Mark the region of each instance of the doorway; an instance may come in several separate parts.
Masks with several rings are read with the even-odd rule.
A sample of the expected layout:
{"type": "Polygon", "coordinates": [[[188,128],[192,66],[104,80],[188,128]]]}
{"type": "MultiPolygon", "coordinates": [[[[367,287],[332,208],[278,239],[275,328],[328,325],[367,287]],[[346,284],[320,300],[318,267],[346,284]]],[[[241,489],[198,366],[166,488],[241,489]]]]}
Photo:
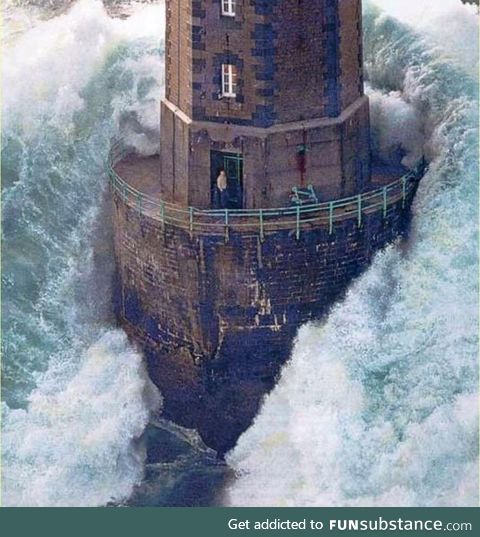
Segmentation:
{"type": "Polygon", "coordinates": [[[227,153],[219,151],[211,151],[211,207],[217,209],[241,209],[244,207],[243,196],[243,155],[235,153],[227,153]],[[224,171],[223,178],[218,176],[224,171]]]}

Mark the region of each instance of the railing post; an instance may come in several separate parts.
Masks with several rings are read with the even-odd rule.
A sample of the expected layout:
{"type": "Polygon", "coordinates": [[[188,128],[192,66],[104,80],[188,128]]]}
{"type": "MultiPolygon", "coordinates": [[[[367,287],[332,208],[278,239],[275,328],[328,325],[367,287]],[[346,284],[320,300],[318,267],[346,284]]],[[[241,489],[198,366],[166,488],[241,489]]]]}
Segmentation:
{"type": "Polygon", "coordinates": [[[383,192],[383,214],[384,220],[387,216],[387,187],[384,187],[383,192]]]}
{"type": "Polygon", "coordinates": [[[330,201],[329,206],[329,234],[331,235],[333,232],[333,215],[334,205],[332,201],[330,201]]]}
{"type": "Polygon", "coordinates": [[[405,208],[406,202],[406,187],[407,179],[404,175],[404,177],[402,177],[402,208],[405,208]]]}
{"type": "Polygon", "coordinates": [[[225,209],[225,243],[228,243],[229,239],[229,214],[228,209],[225,209]]]}
{"type": "Polygon", "coordinates": [[[362,223],[362,195],[360,194],[357,199],[358,207],[358,227],[361,227],[362,223]]]}
{"type": "Polygon", "coordinates": [[[137,196],[137,205],[139,213],[142,214],[142,195],[140,192],[137,196]]]}
{"type": "Polygon", "coordinates": [[[263,242],[264,242],[264,226],[263,213],[263,209],[261,209],[259,210],[260,228],[260,241],[263,242]]]}
{"type": "Polygon", "coordinates": [[[193,235],[193,224],[194,216],[193,207],[189,207],[189,225],[190,235],[191,239],[193,235]]]}
{"type": "Polygon", "coordinates": [[[128,202],[128,197],[126,184],[124,182],[123,185],[123,200],[125,204],[128,202]]]}
{"type": "Polygon", "coordinates": [[[300,206],[297,206],[296,211],[296,239],[299,240],[300,238],[300,206]]]}

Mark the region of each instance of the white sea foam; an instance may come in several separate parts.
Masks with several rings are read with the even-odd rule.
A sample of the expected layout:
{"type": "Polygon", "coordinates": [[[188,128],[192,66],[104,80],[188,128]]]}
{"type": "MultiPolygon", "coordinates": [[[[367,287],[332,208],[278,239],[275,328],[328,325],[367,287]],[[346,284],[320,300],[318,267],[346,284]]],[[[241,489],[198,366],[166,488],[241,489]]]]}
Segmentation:
{"type": "Polygon", "coordinates": [[[160,397],[146,376],[141,355],[130,347],[124,334],[113,328],[110,293],[112,262],[108,207],[103,201],[106,185],[104,162],[112,136],[121,135],[146,154],[158,148],[159,101],[163,87],[162,40],[164,20],[164,4],[137,9],[128,20],[110,19],[99,0],[80,0],[67,12],[44,21],[29,5],[8,16],[24,24],[13,33],[4,51],[3,138],[3,362],[2,501],[4,505],[31,506],[98,505],[125,499],[143,476],[145,451],[138,441],[152,411],[159,407],[160,397]]]}
{"type": "Polygon", "coordinates": [[[454,57],[459,49],[446,38],[441,51],[427,21],[447,16],[454,27],[465,19],[469,21],[462,31],[462,47],[469,49],[477,62],[477,25],[472,9],[463,7],[459,1],[375,1],[413,27],[418,34],[366,6],[367,60],[372,86],[372,115],[379,151],[388,154],[394,145],[401,146],[411,158],[421,146],[432,160],[430,171],[423,180],[415,203],[413,227],[408,244],[391,246],[377,256],[371,268],[352,287],[344,301],[335,307],[324,325],[309,324],[300,330],[291,361],[285,367],[279,384],[266,399],[259,416],[226,459],[237,472],[237,480],[229,489],[227,502],[232,505],[340,506],[379,505],[433,506],[478,505],[478,432],[477,335],[478,331],[477,232],[477,89],[468,64],[461,71],[454,57]]]}
{"type": "Polygon", "coordinates": [[[468,40],[468,37],[476,33],[478,24],[477,20],[478,6],[473,3],[463,3],[459,0],[369,0],[383,9],[388,16],[394,17],[398,20],[420,29],[429,40],[436,45],[443,54],[445,58],[455,62],[467,70],[472,76],[476,76],[478,72],[478,56],[476,44],[468,40]]]}
{"type": "Polygon", "coordinates": [[[94,506],[128,497],[132,490],[132,485],[142,479],[144,452],[141,445],[133,441],[139,439],[149,419],[149,410],[159,406],[159,395],[148,380],[140,355],[131,349],[123,333],[111,331],[106,333],[80,357],[80,369],[61,390],[46,389],[41,385],[32,392],[28,399],[28,409],[6,410],[3,420],[3,504],[17,506],[94,506]]]}
{"type": "MultiPolygon", "coordinates": [[[[84,89],[105,65],[109,58],[120,46],[144,39],[160,44],[163,39],[164,27],[164,4],[144,6],[126,20],[111,18],[106,13],[102,3],[97,0],[78,0],[68,12],[45,21],[36,21],[36,25],[16,39],[4,52],[3,75],[4,92],[3,97],[4,129],[14,124],[16,129],[22,129],[22,139],[37,135],[47,121],[56,129],[63,129],[67,135],[75,127],[74,114],[85,109],[84,89]]],[[[122,92],[122,81],[112,81],[118,85],[113,101],[113,115],[117,125],[122,116],[134,109],[146,130],[158,130],[160,93],[158,87],[163,87],[163,62],[158,54],[132,58],[124,63],[123,77],[135,77],[138,81],[146,77],[153,79],[156,90],[140,104],[135,91],[122,92]]]]}
{"type": "Polygon", "coordinates": [[[405,155],[402,162],[406,167],[414,167],[425,153],[425,126],[423,122],[423,116],[419,114],[414,105],[405,101],[402,97],[401,92],[395,91],[386,94],[378,90],[369,89],[370,102],[372,145],[372,152],[386,162],[396,162],[399,151],[405,155]]]}

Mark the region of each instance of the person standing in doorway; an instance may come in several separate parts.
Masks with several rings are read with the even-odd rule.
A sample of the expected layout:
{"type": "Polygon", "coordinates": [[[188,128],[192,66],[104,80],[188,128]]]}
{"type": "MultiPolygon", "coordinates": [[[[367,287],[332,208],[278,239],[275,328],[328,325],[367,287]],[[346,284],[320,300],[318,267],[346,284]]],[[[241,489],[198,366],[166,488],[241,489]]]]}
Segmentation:
{"type": "Polygon", "coordinates": [[[219,206],[222,210],[228,208],[228,179],[225,170],[221,169],[216,181],[217,193],[219,202],[219,206]]]}

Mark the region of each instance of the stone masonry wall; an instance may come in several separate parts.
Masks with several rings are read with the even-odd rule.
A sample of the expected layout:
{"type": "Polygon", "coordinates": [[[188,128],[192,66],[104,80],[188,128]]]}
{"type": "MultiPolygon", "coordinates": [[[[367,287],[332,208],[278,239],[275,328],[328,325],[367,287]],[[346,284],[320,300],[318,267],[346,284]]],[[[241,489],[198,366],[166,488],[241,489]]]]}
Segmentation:
{"type": "Polygon", "coordinates": [[[291,189],[296,186],[312,184],[322,200],[341,198],[360,192],[370,181],[369,108],[365,97],[357,101],[338,118],[306,123],[296,123],[264,129],[220,124],[212,122],[190,122],[180,113],[176,113],[164,102],[162,106],[161,167],[162,196],[164,200],[198,208],[210,208],[211,150],[238,153],[243,156],[244,164],[243,170],[244,206],[250,208],[261,208],[289,206],[291,189]],[[302,178],[298,162],[298,147],[306,147],[305,170],[302,178]]]}
{"type": "Polygon", "coordinates": [[[266,127],[276,124],[322,117],[336,117],[363,94],[361,18],[361,0],[310,0],[303,2],[296,0],[236,0],[236,17],[221,16],[220,0],[167,0],[166,78],[166,98],[193,120],[266,127]],[[221,67],[223,63],[234,64],[239,72],[236,98],[221,97],[221,67]]]}
{"type": "Polygon", "coordinates": [[[114,220],[117,272],[115,300],[117,315],[121,324],[145,351],[151,377],[165,396],[165,415],[184,425],[197,428],[208,444],[223,453],[230,448],[244,429],[251,423],[263,395],[272,388],[281,366],[288,357],[296,330],[304,322],[321,317],[370,262],[373,254],[406,229],[409,211],[401,208],[401,202],[391,207],[385,220],[380,212],[364,216],[363,225],[359,228],[355,219],[336,224],[333,234],[321,227],[303,230],[298,241],[293,232],[283,231],[267,235],[262,243],[256,234],[243,235],[232,231],[228,243],[220,236],[190,235],[188,231],[166,225],[164,230],[158,221],[142,216],[115,196],[114,220]]]}

